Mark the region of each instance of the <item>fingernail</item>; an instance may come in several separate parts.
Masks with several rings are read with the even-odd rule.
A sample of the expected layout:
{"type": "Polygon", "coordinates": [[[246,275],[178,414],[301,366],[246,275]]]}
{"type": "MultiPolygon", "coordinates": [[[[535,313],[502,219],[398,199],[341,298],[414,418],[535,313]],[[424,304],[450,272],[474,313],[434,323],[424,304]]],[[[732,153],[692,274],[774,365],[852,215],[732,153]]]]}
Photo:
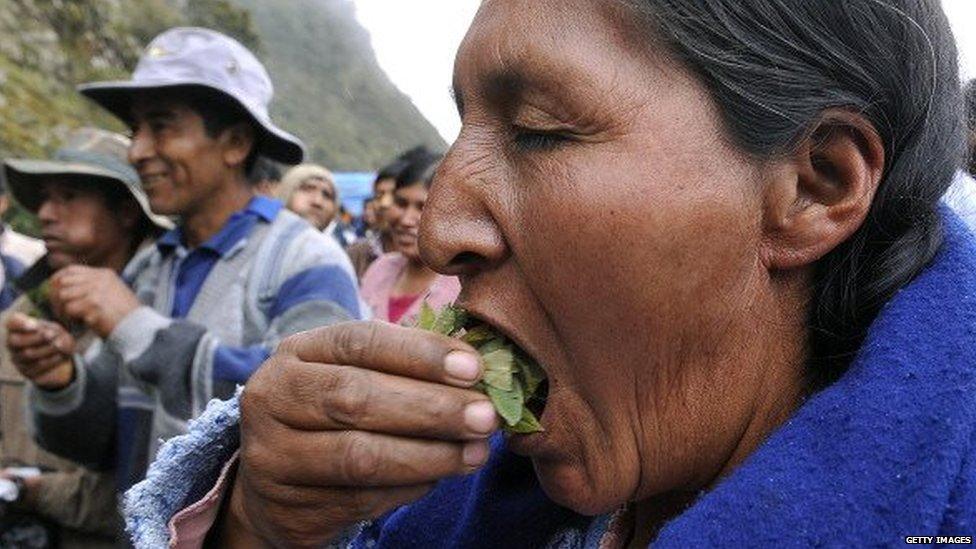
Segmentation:
{"type": "Polygon", "coordinates": [[[479,359],[471,353],[462,351],[452,351],[445,356],[444,365],[446,373],[450,376],[462,382],[472,382],[477,380],[480,374],[480,370],[479,359]]]}
{"type": "Polygon", "coordinates": [[[489,452],[488,442],[483,441],[467,442],[462,451],[462,457],[464,464],[473,467],[477,467],[483,464],[487,459],[489,452]]]}
{"type": "Polygon", "coordinates": [[[490,401],[479,401],[467,405],[464,410],[464,420],[465,424],[471,431],[481,434],[487,434],[495,429],[497,421],[496,419],[497,415],[493,406],[490,401]]]}
{"type": "Polygon", "coordinates": [[[38,323],[35,319],[28,317],[28,319],[24,321],[23,325],[25,329],[30,330],[36,330],[38,327],[38,323]]]}

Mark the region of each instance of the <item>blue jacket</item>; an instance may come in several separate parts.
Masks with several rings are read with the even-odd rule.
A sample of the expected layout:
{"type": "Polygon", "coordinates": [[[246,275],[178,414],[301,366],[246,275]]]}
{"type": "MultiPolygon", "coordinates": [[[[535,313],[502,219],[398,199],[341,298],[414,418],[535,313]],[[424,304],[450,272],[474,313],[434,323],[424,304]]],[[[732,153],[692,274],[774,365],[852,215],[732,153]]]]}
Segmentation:
{"type": "Polygon", "coordinates": [[[24,265],[19,261],[11,256],[4,254],[0,254],[0,263],[4,272],[4,282],[0,291],[0,311],[7,309],[19,295],[18,290],[14,287],[13,281],[21,276],[25,269],[24,265]]]}
{"type": "MultiPolygon", "coordinates": [[[[892,299],[879,314],[850,369],[840,380],[811,398],[750,457],[718,485],[662,529],[654,545],[664,547],[711,546],[774,546],[778,547],[902,545],[906,536],[976,536],[976,242],[956,217],[948,215],[946,241],[932,265],[892,299]]],[[[583,517],[551,503],[539,487],[529,461],[506,451],[502,439],[495,438],[490,462],[476,474],[444,480],[426,497],[370,524],[357,525],[340,544],[355,547],[598,547],[611,517],[583,517]]],[[[188,434],[164,447],[147,480],[127,495],[127,524],[138,547],[159,547],[167,541],[166,523],[176,511],[194,501],[216,477],[220,465],[237,446],[237,402],[233,400],[214,404],[188,434]]]]}

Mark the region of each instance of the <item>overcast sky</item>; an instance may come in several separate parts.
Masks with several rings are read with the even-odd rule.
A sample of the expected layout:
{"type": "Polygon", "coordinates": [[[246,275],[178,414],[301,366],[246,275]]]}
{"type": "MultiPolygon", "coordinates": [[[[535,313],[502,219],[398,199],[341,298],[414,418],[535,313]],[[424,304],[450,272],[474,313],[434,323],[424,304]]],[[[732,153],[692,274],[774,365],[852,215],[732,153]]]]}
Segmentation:
{"type": "MultiPolygon", "coordinates": [[[[357,7],[357,17],[370,33],[378,61],[394,83],[406,94],[439,131],[448,143],[454,140],[460,128],[460,122],[449,94],[454,56],[467,28],[477,9],[480,0],[354,0],[357,7]]],[[[976,0],[942,0],[960,49],[962,78],[976,78],[976,0]]]]}

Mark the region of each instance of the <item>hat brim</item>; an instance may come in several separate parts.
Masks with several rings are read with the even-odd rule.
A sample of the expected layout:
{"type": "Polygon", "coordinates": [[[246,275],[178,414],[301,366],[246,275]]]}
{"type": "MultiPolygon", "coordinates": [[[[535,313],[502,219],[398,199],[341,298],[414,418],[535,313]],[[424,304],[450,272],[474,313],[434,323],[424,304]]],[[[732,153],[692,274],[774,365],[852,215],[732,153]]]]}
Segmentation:
{"type": "Polygon", "coordinates": [[[145,216],[155,225],[164,230],[172,229],[175,225],[169,218],[153,213],[145,196],[141,196],[133,192],[128,184],[112,171],[81,163],[46,160],[18,159],[9,159],[3,162],[5,182],[16,201],[31,212],[36,214],[42,202],[41,185],[44,181],[52,178],[71,179],[80,181],[103,180],[123,187],[139,206],[145,216]]]}
{"type": "Polygon", "coordinates": [[[208,83],[185,80],[179,82],[150,80],[137,82],[131,81],[114,81],[83,84],[77,87],[79,92],[104,108],[123,121],[127,122],[131,120],[131,109],[133,100],[136,95],[148,91],[192,87],[206,88],[227,97],[245,109],[256,126],[262,132],[258,145],[258,152],[265,157],[290,165],[301,163],[305,155],[304,147],[300,139],[258,116],[250,106],[233,95],[208,83]]]}

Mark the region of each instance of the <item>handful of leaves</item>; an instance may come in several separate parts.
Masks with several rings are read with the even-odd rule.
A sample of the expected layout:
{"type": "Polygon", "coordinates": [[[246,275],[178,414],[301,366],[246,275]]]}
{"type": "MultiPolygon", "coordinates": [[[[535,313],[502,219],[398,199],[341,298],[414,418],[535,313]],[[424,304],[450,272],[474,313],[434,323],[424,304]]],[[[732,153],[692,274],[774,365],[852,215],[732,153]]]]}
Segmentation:
{"type": "Polygon", "coordinates": [[[483,380],[474,387],[489,397],[504,422],[503,430],[513,433],[531,433],[544,430],[527,404],[533,401],[540,401],[544,398],[536,393],[547,376],[540,366],[504,336],[496,333],[490,326],[470,318],[464,309],[449,305],[437,313],[424,302],[419,315],[416,327],[462,340],[478,350],[484,364],[483,380]]]}
{"type": "Polygon", "coordinates": [[[30,316],[46,320],[53,319],[53,314],[50,301],[50,279],[43,281],[41,284],[27,291],[26,296],[33,306],[33,310],[30,312],[30,316]]]}

